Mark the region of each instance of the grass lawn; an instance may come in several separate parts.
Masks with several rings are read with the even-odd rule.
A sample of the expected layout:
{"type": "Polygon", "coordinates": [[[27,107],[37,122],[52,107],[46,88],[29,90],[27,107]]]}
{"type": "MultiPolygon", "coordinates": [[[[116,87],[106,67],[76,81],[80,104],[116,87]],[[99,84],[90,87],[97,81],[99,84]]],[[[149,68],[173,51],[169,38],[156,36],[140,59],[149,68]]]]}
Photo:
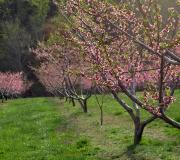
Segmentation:
{"type": "MultiPolygon", "coordinates": [[[[89,113],[85,114],[82,112],[79,106],[73,107],[68,103],[64,103],[56,98],[33,98],[10,100],[0,105],[0,160],[113,160],[176,160],[180,160],[180,130],[175,129],[161,121],[157,120],[149,125],[145,130],[142,142],[134,151],[130,147],[133,141],[133,124],[126,112],[113,100],[111,96],[107,95],[105,98],[104,111],[104,125],[100,127],[100,111],[93,96],[88,103],[89,113]]],[[[180,90],[176,91],[177,99],[173,106],[168,110],[168,114],[178,121],[180,122],[180,90]]],[[[143,117],[147,116],[147,114],[143,112],[143,117]]]]}

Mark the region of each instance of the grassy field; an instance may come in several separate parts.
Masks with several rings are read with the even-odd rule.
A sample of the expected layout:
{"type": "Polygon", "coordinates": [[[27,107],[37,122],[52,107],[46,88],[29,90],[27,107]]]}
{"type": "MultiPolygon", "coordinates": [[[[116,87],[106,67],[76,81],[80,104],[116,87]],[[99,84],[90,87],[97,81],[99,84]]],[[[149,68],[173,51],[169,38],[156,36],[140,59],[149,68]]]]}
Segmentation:
{"type": "MultiPolygon", "coordinates": [[[[89,112],[87,115],[82,112],[79,106],[73,107],[69,104],[54,98],[39,98],[10,100],[4,104],[0,104],[0,160],[113,160],[165,160],[179,160],[180,154],[180,131],[170,126],[159,120],[154,122],[146,128],[144,134],[142,142],[136,149],[132,150],[131,147],[133,140],[133,125],[130,119],[117,103],[111,98],[113,97],[107,95],[105,98],[104,113],[104,125],[100,127],[100,113],[95,101],[95,97],[91,98],[88,104],[89,112]]],[[[176,103],[169,109],[168,114],[178,121],[180,122],[180,90],[176,91],[177,99],[176,103]]],[[[142,116],[147,116],[144,112],[142,116]]]]}

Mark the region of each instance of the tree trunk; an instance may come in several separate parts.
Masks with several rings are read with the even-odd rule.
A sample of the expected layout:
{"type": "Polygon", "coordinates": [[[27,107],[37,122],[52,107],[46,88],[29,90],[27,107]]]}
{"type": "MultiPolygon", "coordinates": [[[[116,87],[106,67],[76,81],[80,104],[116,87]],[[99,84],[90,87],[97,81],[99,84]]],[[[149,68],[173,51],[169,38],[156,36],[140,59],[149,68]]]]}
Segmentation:
{"type": "Polygon", "coordinates": [[[88,112],[87,107],[87,100],[85,100],[87,99],[83,100],[83,109],[84,113],[87,113],[88,112]]]}
{"type": "Polygon", "coordinates": [[[75,107],[75,101],[72,97],[71,100],[73,107],[75,107]]]}
{"type": "Polygon", "coordinates": [[[83,100],[85,99],[82,100],[82,99],[77,100],[79,101],[81,108],[82,108],[84,113],[87,113],[88,112],[87,107],[87,99],[83,100]]]}
{"type": "Polygon", "coordinates": [[[141,142],[144,129],[144,125],[143,127],[140,123],[136,124],[135,123],[135,127],[134,140],[134,145],[137,145],[141,142]]]}
{"type": "Polygon", "coordinates": [[[170,96],[173,96],[174,94],[175,88],[176,87],[172,86],[170,88],[170,96]]]}
{"type": "Polygon", "coordinates": [[[102,127],[103,123],[103,110],[102,105],[100,108],[101,116],[100,120],[101,124],[102,127]]]}
{"type": "Polygon", "coordinates": [[[1,94],[2,102],[3,104],[4,100],[4,96],[5,95],[1,94]]]}

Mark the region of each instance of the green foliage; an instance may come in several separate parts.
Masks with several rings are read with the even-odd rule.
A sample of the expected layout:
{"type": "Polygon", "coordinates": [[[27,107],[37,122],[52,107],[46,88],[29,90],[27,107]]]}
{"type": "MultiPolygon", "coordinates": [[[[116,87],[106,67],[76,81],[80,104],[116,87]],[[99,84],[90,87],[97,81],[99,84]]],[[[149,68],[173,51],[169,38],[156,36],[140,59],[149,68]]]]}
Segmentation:
{"type": "Polygon", "coordinates": [[[37,42],[38,41],[43,39],[43,27],[46,21],[46,19],[50,10],[50,1],[48,0],[33,0],[29,1],[23,0],[7,0],[5,1],[0,1],[0,31],[1,29],[0,36],[0,61],[1,65],[0,70],[10,70],[12,71],[21,70],[25,69],[22,67],[27,67],[28,60],[31,61],[30,59],[30,55],[29,48],[34,47],[36,46],[37,42]]]}
{"type": "Polygon", "coordinates": [[[3,50],[7,53],[8,53],[5,58],[8,61],[12,63],[8,63],[7,66],[4,65],[5,67],[10,68],[15,68],[15,66],[20,69],[22,69],[23,60],[23,56],[26,54],[27,50],[31,44],[31,38],[30,36],[24,28],[21,28],[18,20],[14,21],[16,22],[5,22],[2,26],[3,30],[2,40],[3,38],[2,46],[3,44],[3,50]]]}

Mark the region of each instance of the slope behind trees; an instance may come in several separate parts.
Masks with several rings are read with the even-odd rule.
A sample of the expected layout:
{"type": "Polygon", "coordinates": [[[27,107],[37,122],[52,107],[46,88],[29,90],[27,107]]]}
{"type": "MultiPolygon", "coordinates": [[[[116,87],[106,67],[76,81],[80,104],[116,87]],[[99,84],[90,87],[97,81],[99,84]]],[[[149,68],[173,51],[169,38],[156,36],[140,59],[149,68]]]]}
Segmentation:
{"type": "Polygon", "coordinates": [[[28,78],[32,79],[37,80],[35,76],[33,75],[31,70],[29,67],[30,64],[34,65],[37,63],[34,59],[29,49],[36,46],[38,41],[42,41],[44,38],[44,27],[48,19],[55,15],[56,9],[51,0],[29,0],[31,1],[23,0],[5,0],[7,1],[2,0],[0,3],[0,47],[0,70],[4,72],[8,71],[15,72],[24,71],[28,77],[28,78]]]}

